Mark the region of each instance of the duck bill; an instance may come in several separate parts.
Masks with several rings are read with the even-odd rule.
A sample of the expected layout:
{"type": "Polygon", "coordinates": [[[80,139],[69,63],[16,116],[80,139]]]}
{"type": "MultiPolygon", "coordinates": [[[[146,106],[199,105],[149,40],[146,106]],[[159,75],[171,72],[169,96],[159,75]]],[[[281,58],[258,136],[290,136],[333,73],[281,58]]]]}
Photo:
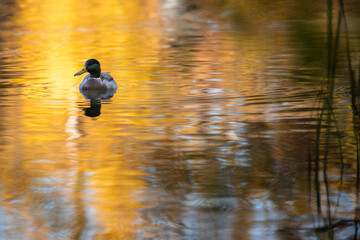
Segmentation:
{"type": "Polygon", "coordinates": [[[86,69],[84,66],[80,71],[74,74],[74,76],[77,76],[82,74],[88,71],[86,69]]]}

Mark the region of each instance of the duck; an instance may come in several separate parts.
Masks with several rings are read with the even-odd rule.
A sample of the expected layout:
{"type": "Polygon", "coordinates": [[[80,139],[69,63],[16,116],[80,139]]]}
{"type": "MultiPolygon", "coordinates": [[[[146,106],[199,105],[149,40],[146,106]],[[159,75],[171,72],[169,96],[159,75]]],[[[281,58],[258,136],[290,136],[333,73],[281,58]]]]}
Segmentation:
{"type": "Polygon", "coordinates": [[[82,74],[86,72],[90,73],[86,75],[83,80],[79,87],[80,91],[89,90],[116,90],[117,88],[117,84],[113,77],[108,73],[107,72],[101,73],[101,69],[99,61],[95,59],[90,59],[85,62],[85,63],[84,67],[78,72],[73,75],[77,76],[82,74]]]}

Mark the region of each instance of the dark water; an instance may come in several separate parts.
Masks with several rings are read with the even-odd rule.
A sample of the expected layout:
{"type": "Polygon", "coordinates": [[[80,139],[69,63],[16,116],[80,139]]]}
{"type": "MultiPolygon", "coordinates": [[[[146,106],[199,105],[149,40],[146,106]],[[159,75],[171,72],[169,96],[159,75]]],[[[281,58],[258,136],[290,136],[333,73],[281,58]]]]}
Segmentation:
{"type": "MultiPolygon", "coordinates": [[[[324,85],[326,72],[326,3],[303,1],[275,1],[271,3],[260,1],[115,1],[43,1],[0,1],[0,153],[0,239],[325,239],[355,237],[357,229],[353,221],[357,209],[356,170],[356,143],[353,114],[350,105],[345,56],[339,54],[338,76],[334,94],[334,108],[338,129],[331,128],[330,141],[320,144],[320,150],[328,149],[328,164],[321,163],[318,170],[314,162],[308,163],[314,153],[317,111],[321,104],[318,95],[324,85]],[[77,89],[83,77],[73,77],[88,58],[97,58],[101,63],[103,71],[110,72],[118,84],[117,93],[93,100],[86,99],[77,89]],[[333,233],[324,227],[330,218],[335,225],[333,233]],[[339,157],[339,138],[342,146],[343,162],[339,157]],[[319,179],[314,181],[317,171],[319,179]]],[[[355,1],[347,3],[351,45],[358,46],[358,5],[355,1]]],[[[345,48],[342,40],[340,52],[345,48]]]]}

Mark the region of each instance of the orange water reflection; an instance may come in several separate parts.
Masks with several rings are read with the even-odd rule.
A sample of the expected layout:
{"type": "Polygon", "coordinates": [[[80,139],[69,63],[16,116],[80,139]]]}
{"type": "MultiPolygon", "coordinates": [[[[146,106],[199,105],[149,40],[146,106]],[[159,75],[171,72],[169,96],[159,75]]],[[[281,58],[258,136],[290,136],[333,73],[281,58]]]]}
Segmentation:
{"type": "MultiPolygon", "coordinates": [[[[79,114],[80,109],[75,105],[84,98],[78,92],[77,87],[81,79],[72,78],[74,70],[80,67],[87,58],[96,57],[101,61],[105,69],[118,76],[127,75],[126,70],[120,73],[114,69],[123,69],[119,63],[122,55],[128,58],[141,58],[146,55],[157,56],[153,53],[158,33],[153,31],[147,34],[142,52],[134,51],[134,46],[119,48],[127,43],[139,45],[129,39],[133,33],[117,26],[133,22],[139,23],[156,17],[156,0],[142,7],[148,14],[136,14],[140,1],[126,4],[117,1],[64,1],[60,3],[50,1],[21,1],[16,6],[16,11],[11,20],[14,25],[13,35],[9,37],[7,46],[19,53],[16,57],[16,67],[22,74],[11,81],[22,87],[16,90],[9,89],[8,95],[14,94],[12,111],[3,110],[4,122],[12,124],[5,129],[5,143],[2,147],[2,194],[3,206],[8,216],[18,216],[19,219],[7,219],[6,224],[14,224],[8,231],[2,231],[7,238],[18,239],[27,236],[31,239],[48,237],[59,239],[68,238],[73,239],[93,237],[97,239],[118,239],[118,235],[128,239],[134,234],[134,223],[138,216],[137,209],[142,206],[131,197],[135,190],[140,188],[145,184],[137,179],[143,173],[123,167],[123,154],[116,149],[121,142],[115,143],[112,139],[113,131],[107,127],[99,128],[96,122],[84,122],[79,114]],[[94,229],[90,232],[86,235],[86,229],[94,229]],[[93,134],[101,136],[99,140],[93,134]],[[19,226],[19,220],[24,223],[19,226]]],[[[114,122],[117,116],[104,116],[105,122],[114,122]]]]}
{"type": "MultiPolygon", "coordinates": [[[[9,10],[14,11],[0,24],[4,29],[0,39],[0,79],[2,106],[0,103],[1,123],[0,216],[0,238],[11,239],[138,239],[154,238],[175,239],[182,237],[192,239],[240,239],[261,238],[261,229],[276,229],[284,226],[277,220],[305,213],[306,173],[306,153],[303,147],[307,142],[310,122],[309,117],[320,81],[315,73],[323,63],[310,63],[297,56],[304,46],[295,46],[287,31],[295,32],[289,22],[283,23],[285,8],[273,7],[261,20],[246,21],[263,10],[260,3],[245,4],[229,1],[235,7],[244,10],[235,13],[232,9],[225,9],[223,13],[208,8],[202,0],[197,7],[177,1],[138,0],[134,1],[76,1],[28,0],[16,2],[9,10]],[[91,105],[77,89],[82,79],[72,77],[88,58],[96,58],[101,62],[103,71],[110,72],[118,84],[118,92],[110,99],[102,101],[101,114],[93,118],[84,117],[83,109],[91,105]],[[225,16],[236,19],[237,27],[227,22],[225,16]],[[196,7],[206,9],[197,11],[188,10],[196,7]]],[[[322,21],[313,23],[309,28],[321,26],[322,21]]]]}

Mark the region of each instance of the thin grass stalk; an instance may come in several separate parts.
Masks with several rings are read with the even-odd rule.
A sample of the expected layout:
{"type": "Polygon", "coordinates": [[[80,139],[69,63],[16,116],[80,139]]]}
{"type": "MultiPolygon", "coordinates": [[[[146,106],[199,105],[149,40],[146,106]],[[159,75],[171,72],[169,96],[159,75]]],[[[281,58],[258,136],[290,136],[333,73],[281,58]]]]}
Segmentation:
{"type": "MultiPolygon", "coordinates": [[[[339,4],[340,10],[342,13],[344,19],[344,23],[346,48],[347,63],[350,76],[351,92],[351,94],[352,98],[351,98],[353,110],[355,114],[359,114],[358,103],[357,99],[359,96],[359,90],[358,88],[360,84],[356,81],[355,72],[352,67],[352,63],[350,46],[349,33],[347,21],[345,13],[344,1],[343,0],[339,0],[339,4]]],[[[359,79],[360,81],[360,75],[359,77],[358,81],[359,79]]]]}
{"type": "Polygon", "coordinates": [[[354,130],[355,134],[356,146],[356,202],[355,207],[354,226],[355,224],[354,231],[354,236],[353,240],[358,239],[359,223],[360,218],[359,213],[359,207],[360,209],[359,201],[360,181],[360,162],[359,143],[359,135],[358,133],[360,129],[359,128],[359,119],[354,113],[353,118],[354,130]]]}

